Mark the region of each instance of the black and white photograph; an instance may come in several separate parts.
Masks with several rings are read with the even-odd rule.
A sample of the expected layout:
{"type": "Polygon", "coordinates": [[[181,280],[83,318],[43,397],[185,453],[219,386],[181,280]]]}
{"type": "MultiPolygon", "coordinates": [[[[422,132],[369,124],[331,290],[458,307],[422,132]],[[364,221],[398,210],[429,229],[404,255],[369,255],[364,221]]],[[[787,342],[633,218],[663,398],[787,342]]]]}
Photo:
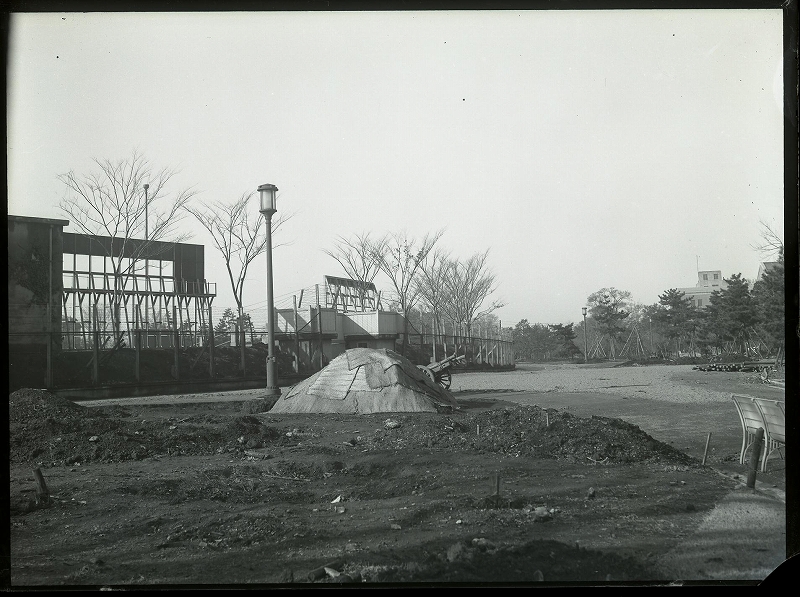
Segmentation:
{"type": "Polygon", "coordinates": [[[786,384],[797,370],[797,215],[787,202],[796,192],[797,33],[787,45],[787,19],[797,19],[796,0],[784,4],[715,8],[609,8],[438,10],[305,10],[142,12],[12,12],[7,15],[7,209],[8,223],[9,533],[0,575],[9,590],[226,589],[449,587],[768,585],[791,563],[797,546],[792,514],[793,471],[786,448],[786,384]]]}

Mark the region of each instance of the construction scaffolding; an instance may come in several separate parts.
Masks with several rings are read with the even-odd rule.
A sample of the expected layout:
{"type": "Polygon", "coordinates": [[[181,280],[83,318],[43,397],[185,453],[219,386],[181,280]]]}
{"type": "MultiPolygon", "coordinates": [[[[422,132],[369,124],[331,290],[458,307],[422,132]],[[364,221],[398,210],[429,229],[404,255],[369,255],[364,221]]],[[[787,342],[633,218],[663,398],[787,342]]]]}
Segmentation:
{"type": "Polygon", "coordinates": [[[378,310],[382,309],[380,292],[376,290],[374,283],[367,283],[356,280],[326,275],[323,281],[323,288],[324,298],[323,307],[332,308],[342,312],[378,310]]]}
{"type": "Polygon", "coordinates": [[[205,282],[203,268],[203,246],[178,243],[150,242],[127,239],[123,245],[108,237],[89,236],[65,233],[63,247],[62,350],[116,349],[123,346],[137,348],[162,348],[203,346],[212,328],[212,303],[216,293],[216,284],[205,282]]]}

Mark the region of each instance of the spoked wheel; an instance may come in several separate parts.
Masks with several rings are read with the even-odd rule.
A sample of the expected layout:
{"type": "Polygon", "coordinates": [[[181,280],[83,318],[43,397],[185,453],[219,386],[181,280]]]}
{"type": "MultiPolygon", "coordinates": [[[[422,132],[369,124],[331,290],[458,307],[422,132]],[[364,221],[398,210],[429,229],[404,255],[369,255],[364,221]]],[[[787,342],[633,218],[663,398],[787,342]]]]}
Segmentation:
{"type": "Polygon", "coordinates": [[[424,373],[429,379],[432,383],[436,384],[436,380],[434,375],[432,371],[427,367],[423,365],[417,365],[418,369],[424,373]]]}
{"type": "Polygon", "coordinates": [[[445,389],[449,389],[451,382],[451,374],[447,369],[441,372],[439,379],[439,384],[445,389]]]}

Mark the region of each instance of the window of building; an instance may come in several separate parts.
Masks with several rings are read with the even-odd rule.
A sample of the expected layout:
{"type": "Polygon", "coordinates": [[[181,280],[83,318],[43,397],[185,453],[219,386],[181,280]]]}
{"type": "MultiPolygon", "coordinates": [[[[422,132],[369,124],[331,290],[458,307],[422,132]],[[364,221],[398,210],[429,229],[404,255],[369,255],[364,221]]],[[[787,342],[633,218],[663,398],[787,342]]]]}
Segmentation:
{"type": "Polygon", "coordinates": [[[84,254],[77,254],[75,257],[75,266],[76,270],[84,272],[88,271],[89,265],[89,256],[84,254]]]}
{"type": "Polygon", "coordinates": [[[719,278],[719,274],[714,274],[714,280],[718,280],[719,278]]]}
{"type": "Polygon", "coordinates": [[[697,299],[696,303],[697,307],[701,307],[702,305],[702,299],[697,299]]]}
{"type": "Polygon", "coordinates": [[[366,342],[358,342],[358,344],[357,344],[359,348],[368,348],[368,343],[366,342]]]}
{"type": "Polygon", "coordinates": [[[708,280],[708,276],[707,274],[703,274],[703,279],[707,281],[708,280]]]}

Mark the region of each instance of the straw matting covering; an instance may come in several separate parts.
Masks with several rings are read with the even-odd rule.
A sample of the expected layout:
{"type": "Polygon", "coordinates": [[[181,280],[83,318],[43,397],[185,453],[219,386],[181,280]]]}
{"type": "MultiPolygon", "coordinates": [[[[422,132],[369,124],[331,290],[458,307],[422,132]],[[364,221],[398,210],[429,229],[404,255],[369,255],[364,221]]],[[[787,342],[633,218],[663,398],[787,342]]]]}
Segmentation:
{"type": "Polygon", "coordinates": [[[330,362],[324,369],[295,386],[275,403],[270,413],[335,413],[358,414],[385,412],[436,412],[459,407],[456,401],[448,391],[433,382],[411,362],[393,351],[382,349],[357,348],[348,350],[330,362]]]}

